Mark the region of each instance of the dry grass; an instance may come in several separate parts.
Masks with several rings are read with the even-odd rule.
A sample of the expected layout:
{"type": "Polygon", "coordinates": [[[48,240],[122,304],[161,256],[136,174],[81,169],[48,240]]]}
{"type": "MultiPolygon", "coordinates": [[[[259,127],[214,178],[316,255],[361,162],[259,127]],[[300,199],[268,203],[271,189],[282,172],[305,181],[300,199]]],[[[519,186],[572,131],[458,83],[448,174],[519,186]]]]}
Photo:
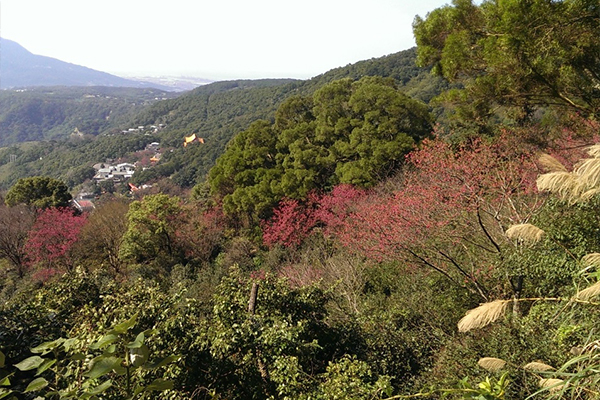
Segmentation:
{"type": "Polygon", "coordinates": [[[563,200],[573,203],[586,201],[600,193],[600,144],[596,144],[588,149],[588,154],[594,158],[580,160],[575,166],[572,172],[568,172],[564,166],[557,160],[553,157],[547,154],[542,154],[539,158],[540,165],[550,172],[539,176],[536,182],[539,191],[547,191],[556,194],[563,200]]]}
{"type": "Polygon", "coordinates": [[[577,176],[570,172],[564,172],[561,171],[557,172],[552,172],[540,175],[535,182],[539,191],[547,191],[558,195],[561,199],[565,200],[578,197],[578,194],[582,192],[581,184],[577,176]]]}
{"type": "Polygon", "coordinates": [[[535,361],[527,364],[523,367],[525,370],[542,372],[544,371],[548,371],[555,370],[555,368],[547,364],[540,362],[535,362],[535,361]]]}
{"type": "Polygon", "coordinates": [[[598,187],[600,184],[600,158],[593,158],[584,160],[578,163],[573,172],[577,175],[580,182],[583,185],[588,189],[598,187]]]}
{"type": "Polygon", "coordinates": [[[551,392],[554,392],[562,389],[562,386],[565,384],[564,380],[553,378],[546,379],[542,378],[539,382],[539,386],[543,388],[549,388],[551,392]]]}
{"type": "Polygon", "coordinates": [[[542,153],[538,159],[540,164],[546,171],[551,172],[567,172],[566,167],[559,161],[555,158],[549,155],[550,154],[542,153]]]}
{"type": "Polygon", "coordinates": [[[589,200],[593,197],[600,193],[600,189],[596,188],[585,191],[579,197],[574,200],[577,202],[584,202],[589,200]]]}
{"type": "Polygon", "coordinates": [[[600,253],[591,253],[584,256],[583,256],[581,260],[584,265],[589,266],[600,266],[600,253]]]}
{"type": "Polygon", "coordinates": [[[541,240],[544,235],[544,231],[541,229],[531,224],[525,223],[527,224],[519,224],[511,226],[505,233],[506,236],[511,239],[521,240],[528,243],[537,243],[541,240]]]}
{"type": "Polygon", "coordinates": [[[511,300],[497,300],[491,302],[485,303],[474,309],[467,311],[466,315],[458,322],[458,328],[459,332],[466,332],[470,330],[483,327],[497,320],[502,316],[503,316],[507,307],[511,300]]]}
{"type": "Polygon", "coordinates": [[[499,371],[505,367],[506,363],[504,360],[498,358],[490,357],[484,357],[479,360],[478,363],[479,366],[491,372],[495,372],[499,371]]]}
{"type": "Polygon", "coordinates": [[[577,293],[574,298],[578,300],[588,301],[594,297],[595,297],[600,294],[600,281],[598,282],[597,282],[591,286],[577,293]]]}
{"type": "Polygon", "coordinates": [[[594,145],[589,147],[587,151],[588,154],[592,157],[596,158],[600,158],[600,144],[596,144],[594,145]]]}

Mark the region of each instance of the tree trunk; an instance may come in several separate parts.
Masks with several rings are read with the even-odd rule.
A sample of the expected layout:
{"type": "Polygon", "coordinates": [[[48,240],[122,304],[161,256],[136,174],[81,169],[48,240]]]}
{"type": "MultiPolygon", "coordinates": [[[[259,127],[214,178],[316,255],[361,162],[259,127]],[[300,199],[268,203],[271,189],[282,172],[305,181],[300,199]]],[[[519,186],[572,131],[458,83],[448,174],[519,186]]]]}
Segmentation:
{"type": "MultiPolygon", "coordinates": [[[[258,346],[254,348],[257,361],[257,366],[263,382],[263,388],[268,397],[270,395],[269,384],[269,376],[268,371],[264,362],[261,357],[261,351],[258,346]]],[[[249,301],[248,308],[248,313],[252,316],[255,312],[256,303],[257,299],[259,284],[255,282],[252,285],[249,301]]]]}

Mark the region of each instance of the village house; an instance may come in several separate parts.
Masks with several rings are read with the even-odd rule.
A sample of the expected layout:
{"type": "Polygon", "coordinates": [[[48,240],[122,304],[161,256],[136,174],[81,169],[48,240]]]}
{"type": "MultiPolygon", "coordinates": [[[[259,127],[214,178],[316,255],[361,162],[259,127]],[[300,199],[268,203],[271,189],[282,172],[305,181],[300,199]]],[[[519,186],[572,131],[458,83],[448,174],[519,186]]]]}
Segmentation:
{"type": "Polygon", "coordinates": [[[98,182],[108,180],[112,180],[116,182],[120,182],[124,180],[128,179],[132,177],[135,171],[135,165],[128,163],[120,163],[122,164],[104,166],[98,169],[93,179],[98,182]]]}

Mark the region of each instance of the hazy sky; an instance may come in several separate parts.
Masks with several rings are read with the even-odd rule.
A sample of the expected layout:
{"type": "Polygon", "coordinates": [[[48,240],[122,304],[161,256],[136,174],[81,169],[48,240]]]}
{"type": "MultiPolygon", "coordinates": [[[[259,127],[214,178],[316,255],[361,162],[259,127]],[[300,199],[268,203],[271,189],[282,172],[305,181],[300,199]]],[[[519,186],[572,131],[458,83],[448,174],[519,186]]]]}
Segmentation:
{"type": "Polygon", "coordinates": [[[184,75],[215,79],[286,77],[305,79],[347,64],[400,51],[414,46],[411,24],[416,14],[424,17],[426,13],[450,1],[447,0],[167,0],[0,0],[0,36],[17,42],[33,53],[50,57],[118,75],[184,75]]]}

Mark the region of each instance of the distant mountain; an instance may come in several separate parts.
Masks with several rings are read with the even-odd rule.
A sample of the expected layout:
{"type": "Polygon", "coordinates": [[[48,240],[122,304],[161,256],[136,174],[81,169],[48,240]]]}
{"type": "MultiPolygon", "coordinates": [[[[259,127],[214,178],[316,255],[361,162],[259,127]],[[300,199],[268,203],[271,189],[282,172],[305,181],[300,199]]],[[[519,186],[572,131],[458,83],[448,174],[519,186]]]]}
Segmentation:
{"type": "Polygon", "coordinates": [[[177,91],[179,92],[192,90],[200,86],[206,85],[215,82],[212,80],[202,78],[182,76],[130,76],[129,79],[135,80],[135,81],[158,85],[171,88],[172,91],[177,91]]]}
{"type": "Polygon", "coordinates": [[[17,43],[8,39],[0,38],[0,89],[8,89],[39,86],[99,86],[145,88],[155,88],[163,90],[172,90],[172,88],[154,83],[130,80],[81,66],[65,62],[49,57],[33,54],[17,43]]]}
{"type": "MultiPolygon", "coordinates": [[[[430,73],[430,69],[416,67],[416,52],[414,48],[383,57],[364,61],[331,70],[308,80],[274,79],[226,81],[203,85],[184,93],[153,93],[149,90],[108,88],[44,88],[20,91],[0,91],[0,146],[11,146],[0,150],[0,189],[10,187],[17,179],[27,176],[44,175],[60,178],[73,184],[79,183],[70,174],[108,158],[115,159],[127,156],[127,152],[143,149],[148,142],[157,141],[165,150],[159,163],[134,176],[135,182],[148,183],[165,178],[182,187],[190,187],[204,180],[208,172],[233,137],[259,118],[273,121],[277,108],[290,96],[309,96],[328,83],[341,78],[359,79],[365,76],[380,76],[394,79],[400,89],[409,95],[426,103],[448,87],[448,83],[430,73]],[[155,125],[165,127],[151,137],[141,133],[119,134],[125,129],[155,125]],[[204,139],[204,143],[183,147],[183,139],[193,133],[204,139]],[[83,138],[73,137],[72,132],[88,133],[83,138]],[[41,142],[19,143],[34,140],[45,140],[41,142]]],[[[441,113],[433,107],[435,114],[441,113]]]]}

